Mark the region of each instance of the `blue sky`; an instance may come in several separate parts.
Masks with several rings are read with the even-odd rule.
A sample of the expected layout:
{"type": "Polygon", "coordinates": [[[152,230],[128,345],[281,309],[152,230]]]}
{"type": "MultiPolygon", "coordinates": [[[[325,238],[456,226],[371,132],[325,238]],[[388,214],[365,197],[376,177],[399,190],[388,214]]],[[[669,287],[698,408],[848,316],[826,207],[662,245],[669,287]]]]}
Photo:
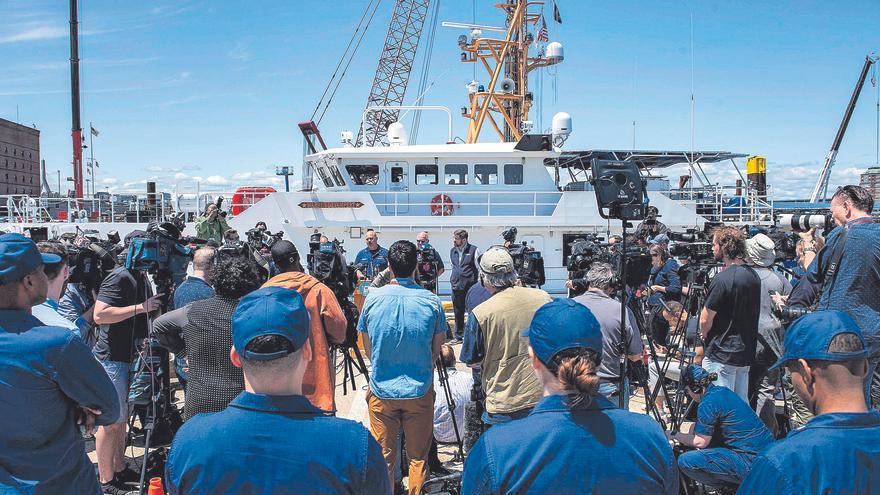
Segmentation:
{"type": "MultiPolygon", "coordinates": [[[[575,127],[567,148],[631,149],[635,119],[637,149],[689,149],[691,144],[690,96],[691,78],[690,20],[693,16],[696,105],[695,148],[761,154],[768,158],[769,180],[778,198],[807,196],[836,131],[866,53],[880,50],[880,1],[812,2],[695,1],[687,2],[558,0],[564,24],[548,23],[552,38],[565,44],[566,61],[544,77],[543,118],[546,127],[557,110],[571,113],[575,127]]],[[[80,0],[83,128],[91,121],[101,134],[95,141],[99,190],[143,190],[146,179],[156,179],[168,190],[176,184],[230,189],[243,184],[278,184],[275,165],[300,165],[303,144],[295,123],[309,118],[366,4],[366,0],[325,2],[299,0],[247,2],[194,0],[131,2],[80,0]]],[[[42,153],[54,185],[55,169],[70,176],[70,111],[67,24],[68,6],[65,0],[0,0],[0,117],[40,128],[42,153]]],[[[358,54],[321,126],[327,142],[338,143],[339,130],[357,129],[394,1],[383,0],[358,54]]],[[[856,182],[861,171],[875,163],[877,90],[868,83],[850,124],[832,178],[832,185],[856,182]]],[[[429,80],[435,83],[423,102],[457,109],[466,102],[465,84],[472,79],[472,65],[460,63],[456,39],[462,30],[438,27],[429,80]]],[[[441,20],[472,21],[472,0],[445,0],[440,7],[441,20]]],[[[420,143],[445,140],[445,121],[429,113],[422,117],[420,143]]],[[[477,0],[476,22],[497,25],[502,22],[493,1],[477,0]]],[[[729,183],[736,175],[730,168],[709,168],[710,176],[729,183]]],[[[455,119],[455,135],[464,136],[467,122],[455,119]]],[[[419,62],[406,100],[414,100],[419,62]]]]}

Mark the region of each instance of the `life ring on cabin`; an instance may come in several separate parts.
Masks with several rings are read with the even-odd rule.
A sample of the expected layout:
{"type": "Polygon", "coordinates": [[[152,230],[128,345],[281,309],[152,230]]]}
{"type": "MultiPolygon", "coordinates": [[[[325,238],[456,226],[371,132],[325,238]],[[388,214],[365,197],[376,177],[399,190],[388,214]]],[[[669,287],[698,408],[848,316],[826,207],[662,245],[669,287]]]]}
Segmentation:
{"type": "Polygon", "coordinates": [[[454,211],[454,206],[450,197],[445,194],[437,194],[431,201],[430,208],[433,216],[450,216],[454,211]]]}

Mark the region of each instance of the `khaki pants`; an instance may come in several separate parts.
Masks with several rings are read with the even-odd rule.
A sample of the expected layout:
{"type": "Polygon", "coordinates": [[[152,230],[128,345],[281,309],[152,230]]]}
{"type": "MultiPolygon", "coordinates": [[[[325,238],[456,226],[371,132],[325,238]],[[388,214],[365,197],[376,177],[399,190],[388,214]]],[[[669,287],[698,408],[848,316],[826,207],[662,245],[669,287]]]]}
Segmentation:
{"type": "Polygon", "coordinates": [[[427,461],[433,434],[433,408],[435,393],[432,386],[423,397],[415,399],[383,400],[368,392],[367,399],[369,407],[370,431],[381,447],[389,472],[389,477],[393,486],[393,467],[398,457],[398,434],[402,425],[405,436],[405,449],[409,460],[408,481],[408,491],[410,495],[418,495],[429,473],[427,461]]]}

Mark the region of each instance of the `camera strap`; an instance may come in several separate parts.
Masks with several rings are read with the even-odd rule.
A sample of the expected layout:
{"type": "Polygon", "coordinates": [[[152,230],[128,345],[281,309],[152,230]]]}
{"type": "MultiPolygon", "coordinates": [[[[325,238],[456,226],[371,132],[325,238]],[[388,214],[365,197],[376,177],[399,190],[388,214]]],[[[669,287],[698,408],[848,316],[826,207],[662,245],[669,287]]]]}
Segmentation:
{"type": "MultiPolygon", "coordinates": [[[[822,280],[823,282],[822,286],[824,289],[825,282],[829,280],[829,276],[831,282],[828,289],[829,294],[831,293],[836,282],[836,275],[838,271],[844,250],[848,232],[848,227],[845,227],[842,231],[831,253],[828,264],[826,266],[822,280]]],[[[818,296],[817,301],[821,299],[823,289],[818,296]]]]}

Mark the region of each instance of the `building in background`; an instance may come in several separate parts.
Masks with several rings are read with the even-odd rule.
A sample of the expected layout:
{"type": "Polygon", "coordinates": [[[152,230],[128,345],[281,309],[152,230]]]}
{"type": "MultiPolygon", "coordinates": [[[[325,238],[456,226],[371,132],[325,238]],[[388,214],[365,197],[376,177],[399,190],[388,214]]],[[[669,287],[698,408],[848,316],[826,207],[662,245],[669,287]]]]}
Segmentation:
{"type": "Polygon", "coordinates": [[[860,182],[860,186],[868,190],[872,195],[876,204],[880,197],[877,193],[880,193],[880,167],[870,167],[861,175],[860,182]]]}
{"type": "Polygon", "coordinates": [[[40,130],[25,126],[0,118],[0,195],[13,194],[25,194],[36,197],[40,196],[40,159],[39,142],[40,130]]]}

